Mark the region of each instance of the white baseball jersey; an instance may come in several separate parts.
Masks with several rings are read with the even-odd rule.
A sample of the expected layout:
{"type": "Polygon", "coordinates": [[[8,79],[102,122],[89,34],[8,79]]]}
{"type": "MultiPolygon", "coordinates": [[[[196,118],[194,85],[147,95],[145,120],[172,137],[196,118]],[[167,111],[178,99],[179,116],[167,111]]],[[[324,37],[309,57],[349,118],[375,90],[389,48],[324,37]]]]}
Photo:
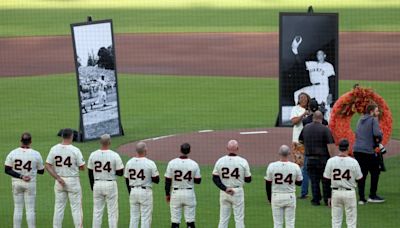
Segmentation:
{"type": "Polygon", "coordinates": [[[71,145],[58,144],[52,147],[46,160],[46,163],[52,165],[55,171],[59,176],[64,177],[79,177],[79,167],[85,165],[85,162],[82,155],[81,151],[76,147],[71,145]]]}
{"type": "Polygon", "coordinates": [[[42,158],[39,152],[30,148],[17,148],[10,152],[6,158],[5,165],[11,167],[14,171],[19,173],[22,175],[31,177],[31,182],[36,181],[37,170],[42,170],[44,169],[43,162],[42,158]]]}
{"type": "Polygon", "coordinates": [[[296,164],[292,162],[287,162],[277,161],[270,164],[267,169],[264,179],[272,182],[272,193],[294,193],[296,189],[295,185],[295,181],[302,181],[303,178],[300,167],[296,164]]]}
{"type": "Polygon", "coordinates": [[[165,175],[165,177],[173,179],[172,180],[172,188],[181,188],[179,189],[193,188],[194,184],[194,178],[201,178],[200,169],[197,163],[194,161],[188,158],[184,158],[180,157],[182,158],[176,158],[172,160],[168,163],[167,169],[165,175]]]}
{"type": "Polygon", "coordinates": [[[225,186],[229,188],[240,187],[244,185],[244,177],[250,177],[251,175],[250,169],[247,160],[239,156],[235,155],[227,155],[220,158],[216,163],[213,170],[213,175],[218,175],[225,186]]]}
{"type": "Polygon", "coordinates": [[[331,63],[327,62],[320,63],[316,61],[306,61],[305,63],[306,67],[309,72],[310,80],[312,84],[320,83],[322,85],[329,85],[329,83],[328,78],[335,75],[334,69],[331,63]]]}
{"type": "Polygon", "coordinates": [[[124,168],[124,166],[120,157],[119,154],[111,150],[97,150],[93,152],[92,152],[89,158],[88,163],[88,169],[92,169],[93,171],[93,175],[95,180],[116,180],[116,176],[115,174],[117,170],[120,170],[124,168]]]}
{"type": "Polygon", "coordinates": [[[132,157],[127,163],[125,169],[124,176],[129,179],[129,185],[132,186],[136,186],[151,187],[152,185],[152,177],[154,177],[159,176],[159,172],[155,163],[151,160],[145,157],[132,157]]]}
{"type": "Polygon", "coordinates": [[[331,179],[331,188],[344,188],[353,189],[357,187],[356,181],[363,177],[359,163],[355,159],[348,156],[344,157],[340,156],[336,156],[329,159],[327,163],[323,174],[325,178],[331,179]]]}

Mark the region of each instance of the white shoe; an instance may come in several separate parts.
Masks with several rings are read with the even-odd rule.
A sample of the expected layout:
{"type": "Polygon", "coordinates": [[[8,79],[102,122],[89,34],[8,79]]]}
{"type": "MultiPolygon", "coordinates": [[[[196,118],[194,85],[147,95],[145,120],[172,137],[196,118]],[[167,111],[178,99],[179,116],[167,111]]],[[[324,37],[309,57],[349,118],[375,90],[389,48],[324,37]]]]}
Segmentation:
{"type": "Polygon", "coordinates": [[[367,204],[367,201],[361,200],[357,203],[360,205],[364,205],[367,204]]]}

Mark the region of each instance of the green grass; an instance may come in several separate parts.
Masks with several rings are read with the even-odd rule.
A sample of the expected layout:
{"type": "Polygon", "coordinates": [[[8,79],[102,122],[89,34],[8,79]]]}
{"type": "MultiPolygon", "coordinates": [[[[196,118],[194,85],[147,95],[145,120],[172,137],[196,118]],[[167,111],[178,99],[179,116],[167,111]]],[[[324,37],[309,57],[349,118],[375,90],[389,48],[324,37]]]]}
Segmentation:
{"type": "MultiPolygon", "coordinates": [[[[306,12],[307,3],[303,7],[297,8],[287,6],[274,8],[222,8],[200,7],[178,8],[131,8],[127,7],[115,8],[24,8],[0,8],[0,37],[33,36],[70,35],[70,24],[85,21],[88,15],[93,16],[94,20],[107,19],[113,19],[115,33],[152,33],[175,32],[278,32],[279,12],[283,11],[306,12]]],[[[338,12],[340,16],[340,31],[400,31],[400,4],[388,7],[342,7],[328,6],[321,7],[315,6],[316,12],[338,12]]]]}
{"type": "MultiPolygon", "coordinates": [[[[278,108],[278,83],[277,79],[259,78],[198,77],[151,76],[147,75],[120,75],[119,83],[122,121],[126,136],[113,138],[113,148],[127,142],[150,137],[206,129],[225,129],[263,127],[270,127],[274,125],[278,108]]],[[[75,75],[69,74],[43,77],[4,78],[0,80],[0,99],[2,103],[0,115],[1,130],[0,135],[0,163],[4,163],[7,152],[18,146],[18,139],[22,131],[28,130],[33,134],[34,148],[40,151],[45,159],[50,147],[59,140],[55,135],[58,129],[68,126],[78,128],[78,113],[75,75]]],[[[360,227],[396,227],[392,218],[399,214],[399,181],[400,169],[398,165],[400,157],[388,160],[388,172],[382,176],[380,193],[389,199],[384,205],[368,205],[359,209],[360,227]],[[370,216],[372,214],[379,214],[379,218],[370,216]]],[[[263,184],[264,167],[253,167],[254,182],[246,187],[246,223],[248,227],[272,226],[270,207],[264,203],[265,199],[263,184]]],[[[199,227],[216,227],[218,219],[218,192],[210,180],[211,166],[201,166],[204,181],[197,189],[198,209],[197,214],[199,227]]],[[[38,178],[37,213],[37,227],[48,227],[51,223],[54,203],[53,180],[46,174],[38,178]]],[[[329,209],[323,207],[317,208],[309,206],[308,202],[298,201],[297,220],[298,227],[328,227],[330,223],[329,209]]],[[[372,87],[385,98],[394,114],[400,112],[399,96],[400,82],[374,82],[360,81],[361,85],[372,87]]],[[[10,179],[7,175],[0,175],[0,203],[0,213],[2,217],[3,227],[11,227],[13,206],[10,179]]],[[[154,187],[154,219],[153,227],[166,227],[169,222],[169,210],[163,199],[163,185],[154,187]]],[[[81,180],[84,198],[84,215],[86,228],[91,225],[92,199],[87,176],[84,172],[81,180]]],[[[120,227],[127,227],[129,220],[129,204],[122,178],[119,182],[120,200],[120,227]]],[[[78,144],[87,160],[90,152],[97,148],[97,141],[78,144]]],[[[400,120],[398,115],[394,115],[393,137],[400,139],[400,120]]],[[[340,81],[341,93],[349,90],[354,81],[340,81]]],[[[72,221],[69,208],[66,209],[65,226],[70,228],[72,221]]],[[[165,163],[158,162],[159,170],[163,174],[165,170],[165,163]]],[[[122,157],[126,163],[128,157],[122,157]]]]}

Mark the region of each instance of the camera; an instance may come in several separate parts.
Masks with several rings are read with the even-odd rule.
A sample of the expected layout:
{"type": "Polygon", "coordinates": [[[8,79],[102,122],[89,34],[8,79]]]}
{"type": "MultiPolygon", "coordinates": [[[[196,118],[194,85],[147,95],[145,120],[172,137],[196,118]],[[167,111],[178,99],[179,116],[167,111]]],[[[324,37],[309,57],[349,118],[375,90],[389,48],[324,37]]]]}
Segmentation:
{"type": "Polygon", "coordinates": [[[379,147],[379,152],[383,155],[387,152],[386,148],[381,144],[379,144],[378,149],[379,147]]]}

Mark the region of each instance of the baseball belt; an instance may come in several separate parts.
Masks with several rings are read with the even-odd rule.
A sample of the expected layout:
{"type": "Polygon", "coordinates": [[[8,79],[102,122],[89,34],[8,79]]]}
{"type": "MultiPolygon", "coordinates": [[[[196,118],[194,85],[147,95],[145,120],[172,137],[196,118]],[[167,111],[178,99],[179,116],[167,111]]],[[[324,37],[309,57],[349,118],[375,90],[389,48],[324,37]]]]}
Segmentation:
{"type": "Polygon", "coordinates": [[[333,187],[332,190],[343,190],[341,191],[345,190],[347,191],[351,191],[354,189],[344,188],[339,188],[333,187]]]}
{"type": "Polygon", "coordinates": [[[173,188],[173,190],[191,190],[194,188],[173,188]]]}
{"type": "Polygon", "coordinates": [[[151,189],[151,187],[141,186],[131,186],[131,188],[136,188],[147,189],[151,189]]]}

